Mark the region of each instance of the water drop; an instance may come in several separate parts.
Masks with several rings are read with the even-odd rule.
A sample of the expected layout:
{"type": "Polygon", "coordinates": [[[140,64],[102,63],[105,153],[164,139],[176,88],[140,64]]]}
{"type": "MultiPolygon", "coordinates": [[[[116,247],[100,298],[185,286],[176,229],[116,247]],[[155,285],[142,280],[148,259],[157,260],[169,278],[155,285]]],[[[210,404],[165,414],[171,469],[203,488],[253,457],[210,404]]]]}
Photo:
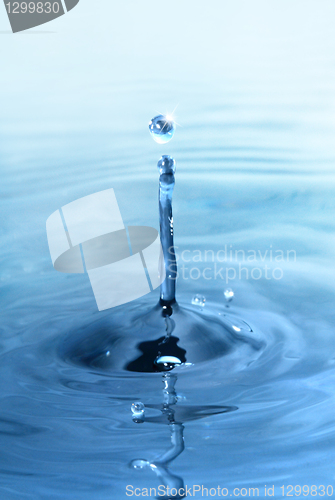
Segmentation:
{"type": "Polygon", "coordinates": [[[144,411],[145,409],[145,405],[141,402],[136,402],[132,404],[131,409],[132,413],[139,413],[144,411]]]}
{"type": "Polygon", "coordinates": [[[151,464],[147,460],[143,459],[134,459],[130,464],[130,465],[132,468],[140,470],[151,464]]]}
{"type": "Polygon", "coordinates": [[[171,370],[176,366],[182,365],[182,361],[178,358],[174,356],[160,356],[155,359],[155,364],[160,370],[164,371],[168,371],[171,370]]]}
{"type": "Polygon", "coordinates": [[[131,407],[132,415],[132,419],[134,423],[143,423],[145,418],[145,405],[141,402],[134,402],[131,407]]]}
{"type": "Polygon", "coordinates": [[[175,133],[175,123],[172,117],[168,115],[163,115],[159,114],[150,121],[149,126],[149,130],[151,135],[156,142],[160,144],[164,144],[170,141],[175,133]]]}
{"type": "Polygon", "coordinates": [[[192,304],[198,306],[202,308],[205,306],[206,299],[205,296],[198,294],[197,294],[193,297],[192,302],[192,304]]]}
{"type": "Polygon", "coordinates": [[[232,289],[229,288],[224,291],[224,296],[227,302],[231,302],[232,301],[234,297],[234,293],[232,289]]]}

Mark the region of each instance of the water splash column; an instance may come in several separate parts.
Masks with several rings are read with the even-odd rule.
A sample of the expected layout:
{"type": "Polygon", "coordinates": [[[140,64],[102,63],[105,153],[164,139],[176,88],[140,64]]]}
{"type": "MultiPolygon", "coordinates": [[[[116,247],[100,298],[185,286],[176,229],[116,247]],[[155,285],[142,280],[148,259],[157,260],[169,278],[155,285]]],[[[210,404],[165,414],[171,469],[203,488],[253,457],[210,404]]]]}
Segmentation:
{"type": "Polygon", "coordinates": [[[175,295],[177,272],[177,265],[174,248],[173,214],[172,213],[172,196],[175,183],[175,160],[167,155],[163,155],[159,161],[157,166],[160,172],[159,185],[159,206],[160,228],[160,235],[163,252],[164,262],[166,274],[166,278],[160,288],[160,304],[163,306],[170,306],[176,302],[175,295]]]}

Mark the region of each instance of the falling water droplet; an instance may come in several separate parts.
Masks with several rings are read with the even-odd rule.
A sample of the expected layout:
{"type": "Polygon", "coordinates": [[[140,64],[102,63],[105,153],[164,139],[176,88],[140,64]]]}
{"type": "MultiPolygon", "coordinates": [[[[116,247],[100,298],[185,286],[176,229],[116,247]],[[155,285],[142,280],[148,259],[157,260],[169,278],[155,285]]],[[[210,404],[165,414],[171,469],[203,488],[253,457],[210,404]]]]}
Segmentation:
{"type": "Polygon", "coordinates": [[[197,294],[193,297],[192,302],[192,304],[198,306],[202,308],[205,306],[206,299],[205,296],[198,294],[197,294]]]}
{"type": "Polygon", "coordinates": [[[231,302],[232,301],[234,297],[234,293],[232,289],[229,288],[224,291],[224,296],[227,302],[231,302]]]}
{"type": "Polygon", "coordinates": [[[173,369],[173,368],[182,364],[182,361],[178,358],[174,356],[158,356],[155,361],[155,365],[162,371],[168,371],[173,369]]]}
{"type": "Polygon", "coordinates": [[[168,115],[162,115],[160,114],[152,119],[149,124],[149,130],[151,135],[156,142],[160,144],[164,144],[170,141],[174,135],[175,129],[175,123],[172,117],[168,115]]]}

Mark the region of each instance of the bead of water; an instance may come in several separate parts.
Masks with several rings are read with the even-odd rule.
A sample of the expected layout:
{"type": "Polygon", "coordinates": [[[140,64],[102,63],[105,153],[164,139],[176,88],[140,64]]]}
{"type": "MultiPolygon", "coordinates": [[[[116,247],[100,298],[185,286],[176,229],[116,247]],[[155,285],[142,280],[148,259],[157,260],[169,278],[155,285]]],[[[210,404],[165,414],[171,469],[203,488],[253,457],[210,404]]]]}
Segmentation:
{"type": "Polygon", "coordinates": [[[151,135],[156,142],[160,144],[164,144],[170,141],[174,135],[175,131],[175,123],[172,117],[168,115],[161,115],[161,114],[154,117],[149,123],[149,130],[151,135]]]}
{"type": "Polygon", "coordinates": [[[229,289],[224,290],[224,296],[227,302],[231,302],[232,301],[234,297],[234,293],[232,289],[228,288],[229,289]]]}
{"type": "Polygon", "coordinates": [[[131,407],[132,415],[132,419],[134,423],[143,423],[145,418],[145,405],[141,402],[134,402],[131,407]]]}
{"type": "Polygon", "coordinates": [[[134,402],[131,406],[131,410],[133,414],[138,413],[144,412],[145,408],[145,405],[141,402],[134,402]]]}
{"type": "Polygon", "coordinates": [[[205,296],[198,294],[197,294],[193,297],[192,301],[192,305],[195,305],[199,307],[204,308],[206,301],[206,300],[205,296]]]}

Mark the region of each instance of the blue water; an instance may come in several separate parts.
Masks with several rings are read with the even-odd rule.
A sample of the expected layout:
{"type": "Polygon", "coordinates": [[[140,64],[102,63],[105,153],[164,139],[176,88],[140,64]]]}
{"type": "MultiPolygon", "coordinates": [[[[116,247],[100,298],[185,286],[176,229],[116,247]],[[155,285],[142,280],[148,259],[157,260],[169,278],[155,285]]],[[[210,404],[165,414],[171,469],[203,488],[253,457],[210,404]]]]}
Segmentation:
{"type": "MultiPolygon", "coordinates": [[[[275,486],[275,498],[282,498],[282,485],[334,485],[334,385],[335,377],[334,304],[335,65],[334,2],[287,2],[245,1],[200,3],[171,1],[167,4],[144,1],[114,5],[106,0],[99,1],[99,9],[82,0],[71,13],[28,34],[9,35],[6,18],[1,17],[0,36],[3,44],[0,118],[1,212],[0,268],[1,272],[0,381],[0,492],[3,500],[43,499],[101,500],[126,497],[126,486],[157,488],[160,482],[149,466],[137,471],[129,465],[137,458],[153,463],[170,447],[171,426],[160,410],[164,398],[162,373],[135,373],[115,366],[115,356],[101,358],[108,342],[94,360],[82,359],[81,335],[94,333],[102,325],[123,327],[155,306],[159,298],[159,290],[131,304],[99,313],[87,276],[59,274],[52,268],[44,226],[49,215],[66,203],[110,187],[114,188],[125,224],[159,227],[157,162],[164,153],[176,158],[176,184],[173,196],[174,229],[180,275],[177,285],[177,301],[204,325],[214,321],[229,321],[228,351],[174,370],[177,400],[171,405],[183,427],[185,449],[169,464],[169,471],[189,485],[229,488],[259,487],[259,497],[264,497],[264,486],[275,486]],[[173,140],[164,146],[153,143],[147,122],[158,113],[172,112],[178,104],[175,114],[178,124],[173,140]],[[138,425],[132,421],[131,405],[138,400],[146,406],[146,421],[138,425]],[[203,310],[191,303],[195,293],[207,297],[203,310]],[[227,309],[223,291],[229,286],[236,294],[227,309]]],[[[149,333],[142,329],[140,343],[154,337],[154,322],[149,333]]],[[[164,336],[165,328],[162,320],[156,334],[164,336]]],[[[195,334],[194,353],[199,344],[195,334]]],[[[316,498],[309,491],[304,498],[316,498]]]]}

